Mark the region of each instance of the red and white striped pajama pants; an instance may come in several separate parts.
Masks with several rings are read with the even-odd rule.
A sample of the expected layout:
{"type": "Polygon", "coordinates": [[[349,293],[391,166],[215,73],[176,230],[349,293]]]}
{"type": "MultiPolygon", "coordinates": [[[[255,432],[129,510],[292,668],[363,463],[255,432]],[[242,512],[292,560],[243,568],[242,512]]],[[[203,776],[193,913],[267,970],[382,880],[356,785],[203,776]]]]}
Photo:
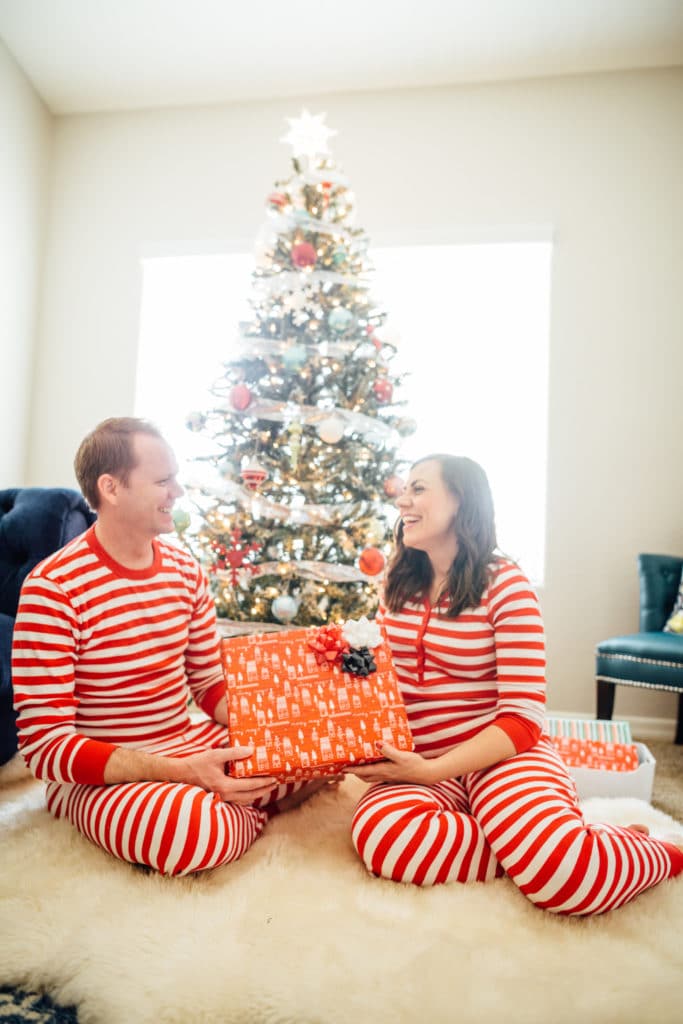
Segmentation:
{"type": "Polygon", "coordinates": [[[586,825],[579,808],[574,785],[551,742],[542,738],[535,747],[489,768],[429,787],[386,783],[372,786],[359,802],[353,816],[352,839],[361,858],[373,874],[396,881],[425,885],[449,882],[484,881],[506,874],[534,904],[553,913],[579,915],[598,914],[620,906],[646,889],[683,870],[683,855],[673,846],[614,825],[586,825]]]}
{"type": "MultiPolygon", "coordinates": [[[[50,782],[47,786],[47,807],[55,817],[68,819],[87,839],[121,860],[148,867],[167,875],[183,875],[215,867],[236,860],[245,853],[261,833],[269,817],[268,812],[258,806],[246,806],[224,802],[214,794],[192,785],[162,782],[134,782],[100,786],[50,782]]],[[[202,722],[176,739],[142,747],[146,752],[181,757],[227,744],[228,730],[215,723],[202,722]]],[[[281,785],[269,795],[269,801],[277,800],[301,785],[281,785]]]]}

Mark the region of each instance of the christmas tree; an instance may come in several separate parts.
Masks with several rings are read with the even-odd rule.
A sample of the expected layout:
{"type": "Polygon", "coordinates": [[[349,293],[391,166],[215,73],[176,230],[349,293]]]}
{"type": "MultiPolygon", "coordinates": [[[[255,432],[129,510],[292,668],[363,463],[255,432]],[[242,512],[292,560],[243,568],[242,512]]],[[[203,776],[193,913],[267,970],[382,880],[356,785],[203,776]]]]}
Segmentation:
{"type": "Polygon", "coordinates": [[[325,114],[312,116],[305,111],[291,125],[285,140],[293,147],[293,173],[267,196],[268,220],[260,240],[252,279],[251,320],[241,324],[235,354],[211,389],[216,401],[214,408],[189,415],[187,426],[211,440],[211,453],[194,462],[198,470],[194,486],[187,488],[197,513],[191,518],[181,509],[175,527],[210,573],[219,616],[230,620],[318,625],[372,614],[377,607],[377,584],[389,549],[395,512],[391,503],[402,487],[396,453],[401,438],[416,429],[394,394],[402,379],[389,368],[397,350],[382,330],[386,315],[371,299],[367,235],[353,225],[354,197],[329,154],[328,140],[334,133],[324,124],[325,114]]]}

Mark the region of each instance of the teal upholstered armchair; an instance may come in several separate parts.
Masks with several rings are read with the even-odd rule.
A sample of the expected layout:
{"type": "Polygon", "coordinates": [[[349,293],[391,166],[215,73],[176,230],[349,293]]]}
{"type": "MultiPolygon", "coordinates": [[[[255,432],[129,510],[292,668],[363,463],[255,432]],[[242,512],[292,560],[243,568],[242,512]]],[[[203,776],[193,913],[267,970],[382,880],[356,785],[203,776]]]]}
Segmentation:
{"type": "Polygon", "coordinates": [[[683,744],[683,635],[662,631],[676,599],[683,566],[683,558],[657,554],[639,554],[638,559],[640,586],[640,629],[638,633],[611,638],[598,644],[596,652],[597,718],[608,719],[612,717],[616,684],[672,691],[679,694],[675,744],[683,744]]]}

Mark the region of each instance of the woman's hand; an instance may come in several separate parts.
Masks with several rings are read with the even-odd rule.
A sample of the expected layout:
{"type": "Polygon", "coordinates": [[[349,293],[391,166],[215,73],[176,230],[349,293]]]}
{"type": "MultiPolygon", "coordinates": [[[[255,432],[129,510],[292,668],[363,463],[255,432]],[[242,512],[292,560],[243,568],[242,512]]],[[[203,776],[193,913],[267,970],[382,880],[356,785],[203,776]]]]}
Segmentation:
{"type": "Polygon", "coordinates": [[[373,783],[384,782],[407,783],[422,785],[430,785],[442,780],[434,760],[429,760],[416,753],[402,751],[385,742],[377,742],[376,749],[386,760],[381,762],[355,767],[346,768],[345,773],[352,774],[367,782],[373,783]]]}

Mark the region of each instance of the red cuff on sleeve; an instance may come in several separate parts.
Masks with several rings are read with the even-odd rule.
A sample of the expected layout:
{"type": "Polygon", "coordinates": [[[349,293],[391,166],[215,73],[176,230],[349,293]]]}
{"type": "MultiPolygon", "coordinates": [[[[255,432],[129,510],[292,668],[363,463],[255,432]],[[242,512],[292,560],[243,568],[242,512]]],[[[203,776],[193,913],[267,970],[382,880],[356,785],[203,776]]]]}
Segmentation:
{"type": "Polygon", "coordinates": [[[212,718],[215,710],[215,709],[221,699],[226,696],[226,683],[222,681],[215,684],[209,688],[198,703],[202,710],[212,718]]]}
{"type": "Polygon", "coordinates": [[[105,785],[104,772],[105,766],[113,752],[117,749],[117,745],[95,740],[88,740],[80,746],[75,755],[72,765],[71,774],[76,783],[95,785],[105,785]]]}
{"type": "Polygon", "coordinates": [[[521,753],[531,748],[539,740],[541,733],[541,726],[524,718],[513,715],[505,715],[496,719],[493,723],[506,733],[515,747],[516,753],[521,753]]]}

